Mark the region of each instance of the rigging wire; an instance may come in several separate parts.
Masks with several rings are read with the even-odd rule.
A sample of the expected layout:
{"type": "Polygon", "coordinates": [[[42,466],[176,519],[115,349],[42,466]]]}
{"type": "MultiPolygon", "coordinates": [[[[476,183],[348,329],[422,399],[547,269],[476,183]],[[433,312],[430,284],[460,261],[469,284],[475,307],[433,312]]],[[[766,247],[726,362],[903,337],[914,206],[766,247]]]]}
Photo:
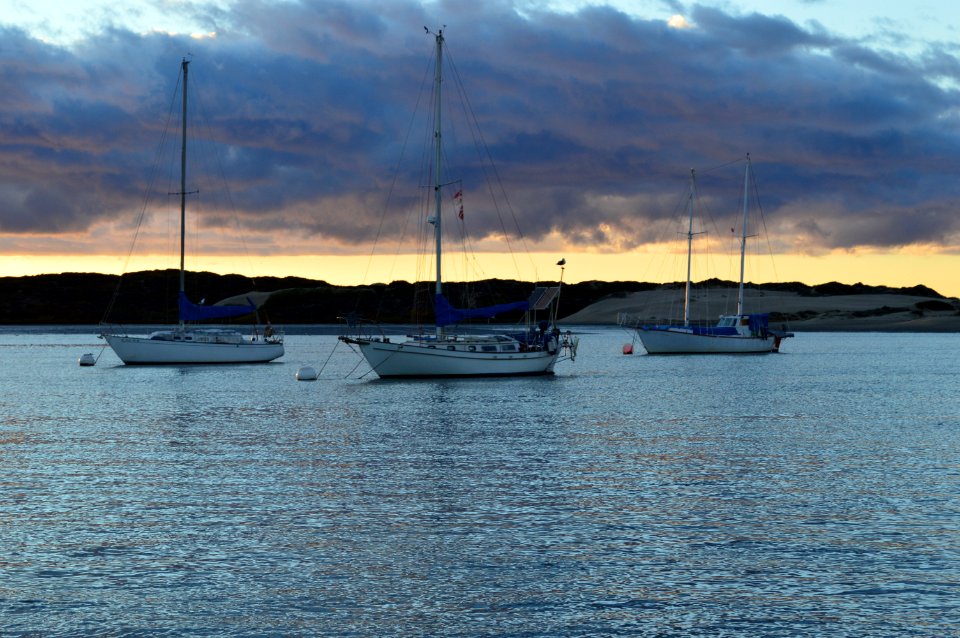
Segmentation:
{"type": "Polygon", "coordinates": [[[773,249],[770,240],[770,234],[767,229],[765,214],[760,199],[758,180],[755,171],[751,170],[750,175],[756,204],[764,236],[766,242],[775,281],[780,281],[774,258],[773,249]]]}
{"type": "MultiPolygon", "coordinates": [[[[211,130],[210,123],[214,120],[208,114],[203,93],[200,88],[205,82],[193,82],[191,105],[198,114],[193,126],[200,129],[202,133],[194,138],[194,146],[198,147],[196,156],[204,166],[215,165],[215,170],[210,170],[204,174],[216,175],[220,183],[219,188],[210,190],[215,208],[222,208],[216,195],[222,192],[225,200],[224,207],[229,211],[236,230],[247,266],[247,271],[255,274],[248,276],[255,288],[257,284],[252,255],[227,177],[223,161],[223,154],[215,151],[212,147],[215,143],[216,137],[211,130]]],[[[196,230],[199,234],[199,222],[196,230]]],[[[198,190],[197,202],[200,199],[198,190]]]]}
{"type": "MultiPolygon", "coordinates": [[[[448,47],[445,55],[459,102],[480,161],[480,168],[488,189],[504,240],[518,276],[520,269],[511,239],[512,234],[519,238],[529,257],[526,240],[516,215],[507,195],[504,183],[492,160],[492,154],[480,129],[477,116],[467,95],[462,78],[448,47]],[[508,232],[504,209],[510,213],[516,233],[508,232]]],[[[436,88],[431,80],[431,71],[435,72],[435,59],[430,59],[424,71],[420,91],[402,144],[401,155],[388,191],[387,200],[379,221],[363,278],[368,280],[373,259],[381,242],[386,224],[386,218],[395,195],[400,173],[422,104],[427,93],[436,100],[436,88]],[[425,88],[428,82],[433,89],[428,92],[425,88]]],[[[426,247],[433,238],[428,224],[419,224],[416,237],[417,255],[425,256],[416,260],[414,312],[420,307],[421,284],[427,282],[423,275],[429,266],[426,247]]],[[[431,128],[423,130],[423,149],[420,176],[429,177],[435,171],[434,156],[429,151],[434,140],[437,122],[433,120],[431,128]]],[[[419,213],[427,217],[432,207],[433,179],[429,184],[423,181],[418,184],[419,213]]],[[[476,247],[467,231],[469,225],[460,219],[459,228],[461,232],[460,242],[465,255],[471,255],[476,247]]],[[[403,244],[406,240],[410,217],[408,214],[399,239],[391,272],[395,266],[403,244]]],[[[466,257],[460,267],[465,276],[473,267],[478,273],[483,272],[475,258],[466,257]]],[[[456,182],[462,192],[462,180],[447,183],[441,174],[440,189],[456,182]]],[[[439,150],[445,166],[451,165],[446,156],[446,144],[439,150]]],[[[452,139],[456,138],[452,121],[444,132],[452,139]]],[[[453,92],[445,92],[444,98],[451,101],[453,92]]],[[[536,278],[537,269],[531,257],[530,262],[536,278]]],[[[449,259],[449,255],[443,254],[443,259],[449,259]]],[[[382,297],[377,313],[382,307],[382,297]]],[[[440,218],[442,231],[444,225],[440,218]]]]}
{"type": "Polygon", "coordinates": [[[171,99],[160,140],[156,148],[153,163],[148,173],[147,185],[142,202],[137,215],[134,236],[127,251],[116,287],[100,322],[105,323],[113,310],[119,295],[124,273],[126,273],[140,236],[144,221],[156,187],[163,151],[169,142],[169,135],[172,121],[177,111],[177,97],[182,85],[182,66],[171,99]]]}
{"type": "MultiPolygon", "coordinates": [[[[367,283],[374,258],[380,244],[387,217],[391,209],[399,180],[402,166],[406,158],[406,150],[410,141],[425,90],[428,75],[432,65],[428,62],[425,66],[424,76],[414,109],[413,108],[391,181],[387,190],[387,194],[368,257],[367,263],[361,279],[362,283],[367,283]]],[[[397,248],[394,253],[394,259],[388,272],[392,275],[396,268],[400,247],[406,239],[410,216],[408,213],[405,217],[397,243],[397,248]]],[[[382,307],[383,300],[381,295],[376,309],[374,318],[378,317],[382,307]]],[[[360,301],[358,296],[354,309],[358,309],[360,301]]],[[[419,276],[419,263],[417,263],[417,273],[419,276]]]]}
{"type": "Polygon", "coordinates": [[[491,196],[501,229],[517,274],[520,278],[520,270],[501,211],[500,200],[503,200],[505,208],[510,214],[517,235],[533,269],[535,279],[539,280],[537,269],[527,246],[526,240],[496,165],[493,161],[492,154],[480,127],[478,118],[466,91],[462,77],[448,48],[447,55],[461,102],[468,124],[473,123],[468,128],[473,138],[475,147],[480,157],[480,167],[486,179],[486,184],[491,196]],[[495,182],[499,192],[499,198],[493,186],[495,182]]]}
{"type": "Polygon", "coordinates": [[[697,169],[697,174],[701,174],[714,172],[730,166],[744,162],[745,158],[741,157],[736,159],[716,165],[703,169],[697,169]]]}

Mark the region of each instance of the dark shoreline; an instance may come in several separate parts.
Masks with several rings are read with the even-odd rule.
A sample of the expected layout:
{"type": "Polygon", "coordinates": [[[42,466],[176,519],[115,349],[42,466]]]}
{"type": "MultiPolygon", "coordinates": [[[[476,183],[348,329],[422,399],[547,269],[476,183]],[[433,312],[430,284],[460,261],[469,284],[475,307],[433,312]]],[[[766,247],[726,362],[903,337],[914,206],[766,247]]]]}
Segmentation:
{"type": "MultiPolygon", "coordinates": [[[[286,326],[291,335],[293,326],[338,326],[347,315],[365,322],[405,326],[432,321],[432,282],[411,283],[402,281],[356,286],[335,286],[324,281],[293,277],[249,277],[204,272],[187,274],[187,293],[192,299],[219,300],[232,299],[243,303],[248,296],[259,306],[259,320],[286,326]]],[[[123,276],[88,273],[72,273],[0,278],[0,326],[96,326],[103,322],[139,328],[176,322],[177,270],[135,272],[123,276]]],[[[752,310],[771,313],[771,322],[788,324],[793,331],[951,332],[960,330],[960,302],[921,285],[907,288],[829,283],[813,286],[796,283],[746,285],[750,294],[768,299],[771,307],[752,310]]],[[[560,306],[562,321],[572,325],[618,325],[617,312],[633,312],[642,306],[641,299],[675,294],[682,284],[659,284],[631,281],[564,283],[560,306]]],[[[470,283],[451,282],[445,286],[445,293],[457,306],[485,305],[526,298],[534,286],[532,282],[492,279],[470,283]]],[[[712,280],[699,284],[727,296],[737,287],[733,282],[712,280]]],[[[512,324],[521,317],[506,315],[497,318],[497,323],[512,324]]],[[[253,323],[253,316],[237,323],[253,323]]],[[[538,285],[554,285],[558,282],[542,282],[538,285]]]]}

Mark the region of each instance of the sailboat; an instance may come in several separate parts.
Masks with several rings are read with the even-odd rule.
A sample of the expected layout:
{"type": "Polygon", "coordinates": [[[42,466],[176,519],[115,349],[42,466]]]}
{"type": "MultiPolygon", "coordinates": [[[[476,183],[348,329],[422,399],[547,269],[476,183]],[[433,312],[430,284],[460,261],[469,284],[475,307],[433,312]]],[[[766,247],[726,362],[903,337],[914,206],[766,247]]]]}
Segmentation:
{"type": "Polygon", "coordinates": [[[189,60],[183,59],[181,65],[183,82],[180,193],[180,250],[178,302],[179,320],[178,325],[143,335],[131,335],[103,327],[100,335],[109,345],[124,364],[192,364],[259,363],[275,360],[284,354],[283,335],[279,333],[274,334],[269,325],[259,334],[245,335],[233,329],[223,328],[200,328],[186,322],[230,318],[256,313],[257,306],[248,299],[247,304],[208,306],[191,302],[185,292],[186,175],[187,139],[187,85],[189,60]]]}
{"type": "Polygon", "coordinates": [[[388,336],[339,336],[341,341],[358,347],[374,372],[381,378],[412,377],[469,377],[550,375],[562,352],[568,352],[571,359],[575,358],[578,339],[568,332],[562,335],[556,324],[556,306],[560,293],[560,286],[536,286],[528,299],[487,307],[463,309],[454,307],[444,295],[441,269],[442,243],[442,189],[444,185],[441,165],[442,153],[441,106],[442,70],[444,39],[442,30],[434,34],[426,30],[435,37],[434,108],[434,156],[433,160],[434,215],[427,220],[434,225],[436,275],[434,289],[435,331],[408,336],[402,341],[392,341],[388,336]],[[489,319],[503,313],[525,311],[525,329],[510,333],[483,334],[456,332],[447,329],[467,319],[489,319]],[[546,313],[546,318],[537,320],[537,312],[546,313]]]}
{"type": "Polygon", "coordinates": [[[747,154],[744,178],[743,213],[740,242],[740,271],[736,313],[732,315],[721,315],[718,322],[712,326],[690,325],[691,263],[693,239],[695,235],[693,231],[694,201],[696,196],[695,171],[691,170],[688,205],[687,246],[687,273],[684,298],[684,313],[682,325],[642,325],[637,328],[637,335],[648,354],[708,354],[763,353],[778,352],[782,339],[794,335],[769,327],[769,313],[757,313],[749,314],[744,312],[744,272],[748,219],[748,199],[751,162],[747,154]]]}

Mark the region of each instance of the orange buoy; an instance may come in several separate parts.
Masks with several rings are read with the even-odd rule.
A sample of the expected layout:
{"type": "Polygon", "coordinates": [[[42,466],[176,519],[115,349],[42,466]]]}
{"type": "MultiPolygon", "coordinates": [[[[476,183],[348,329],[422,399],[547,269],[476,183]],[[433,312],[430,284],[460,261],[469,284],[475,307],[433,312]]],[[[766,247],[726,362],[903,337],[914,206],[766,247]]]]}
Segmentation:
{"type": "Polygon", "coordinates": [[[633,354],[633,344],[631,343],[626,343],[628,344],[624,344],[622,349],[623,353],[623,354],[628,355],[633,354]]]}

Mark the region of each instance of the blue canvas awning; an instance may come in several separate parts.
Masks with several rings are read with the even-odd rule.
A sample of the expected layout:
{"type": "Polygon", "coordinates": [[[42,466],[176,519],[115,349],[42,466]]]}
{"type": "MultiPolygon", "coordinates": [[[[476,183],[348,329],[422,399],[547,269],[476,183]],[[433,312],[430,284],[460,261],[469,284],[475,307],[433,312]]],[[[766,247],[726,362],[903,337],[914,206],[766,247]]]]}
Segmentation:
{"type": "Polygon", "coordinates": [[[249,298],[247,300],[249,305],[216,305],[210,306],[193,304],[184,293],[180,291],[178,300],[180,321],[196,321],[237,317],[256,312],[257,308],[249,298]]]}
{"type": "Polygon", "coordinates": [[[453,307],[450,303],[442,294],[437,294],[435,301],[435,307],[436,325],[441,327],[458,323],[466,319],[477,318],[491,318],[502,313],[514,311],[525,311],[529,309],[528,301],[522,301],[470,309],[460,309],[453,307]]]}

